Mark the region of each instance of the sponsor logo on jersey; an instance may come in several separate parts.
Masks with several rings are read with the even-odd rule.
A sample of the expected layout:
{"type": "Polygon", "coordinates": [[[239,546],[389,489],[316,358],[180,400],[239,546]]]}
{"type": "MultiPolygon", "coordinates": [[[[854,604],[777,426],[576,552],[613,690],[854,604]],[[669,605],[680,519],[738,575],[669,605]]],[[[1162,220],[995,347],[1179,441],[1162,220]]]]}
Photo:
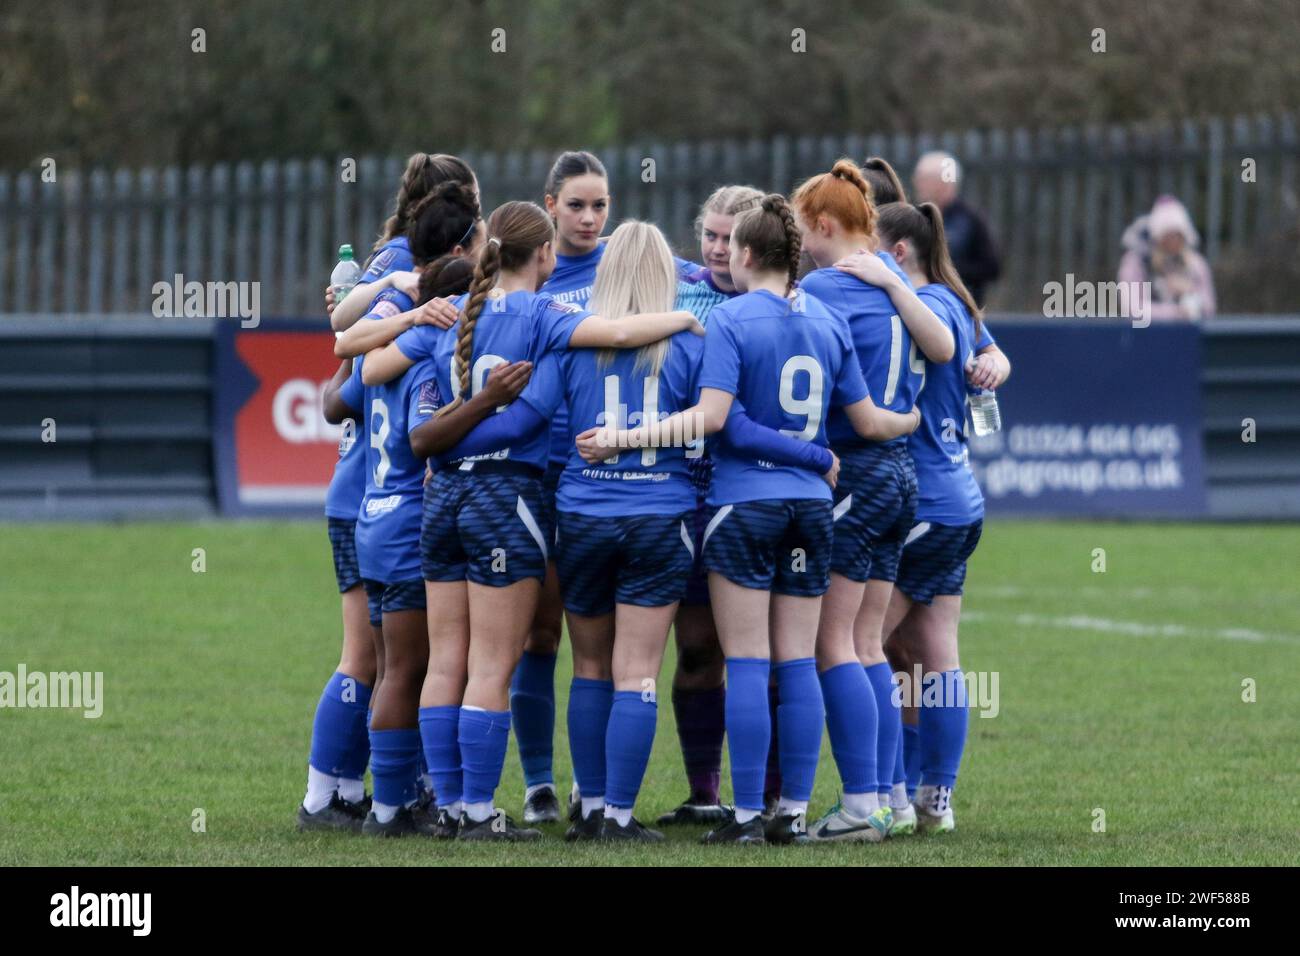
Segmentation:
{"type": "Polygon", "coordinates": [[[590,297],[592,286],[588,285],[580,289],[562,292],[548,293],[552,296],[552,300],[547,307],[563,313],[571,313],[583,311],[578,307],[572,304],[580,299],[585,300],[590,297]]]}
{"type": "Polygon", "coordinates": [[[397,508],[403,499],[399,493],[382,498],[374,498],[366,501],[365,506],[367,517],[373,518],[391,512],[397,508]]]}

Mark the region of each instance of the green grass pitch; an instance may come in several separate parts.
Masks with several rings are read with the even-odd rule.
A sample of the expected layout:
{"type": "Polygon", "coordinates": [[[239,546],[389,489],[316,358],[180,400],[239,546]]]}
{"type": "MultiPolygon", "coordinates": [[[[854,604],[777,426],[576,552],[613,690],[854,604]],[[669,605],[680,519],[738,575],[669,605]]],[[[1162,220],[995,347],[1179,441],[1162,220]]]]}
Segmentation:
{"type": "MultiPolygon", "coordinates": [[[[6,526],[0,535],[0,671],[103,671],[105,712],[95,721],[73,711],[0,709],[0,864],[431,865],[745,865],[1169,865],[1300,863],[1300,762],[1296,761],[1300,712],[1300,531],[1294,526],[991,522],[971,565],[962,631],[963,667],[999,674],[999,714],[991,719],[971,715],[969,741],[955,797],[956,833],[873,844],[719,849],[697,845],[699,830],[675,831],[662,847],[569,846],[555,824],[541,843],[527,846],[481,846],[294,832],[294,811],[302,795],[311,721],[319,691],[338,659],[339,613],[324,522],[6,526]],[[191,571],[194,548],[206,549],[206,572],[191,571]],[[1095,548],[1105,548],[1106,571],[1093,571],[1095,548]],[[202,808],[207,832],[193,832],[194,810],[202,808]],[[1246,679],[1254,680],[1254,702],[1243,701],[1246,679]]],[[[655,749],[636,813],[648,822],[686,794],[671,709],[663,692],[655,749]]],[[[569,671],[566,646],[557,673],[556,777],[566,789],[571,778],[563,720],[569,671]]],[[[826,743],[811,811],[816,815],[834,801],[839,780],[826,743]]],[[[512,743],[498,802],[518,817],[523,787],[512,743]]],[[[671,651],[659,684],[666,689],[672,673],[671,651]]]]}

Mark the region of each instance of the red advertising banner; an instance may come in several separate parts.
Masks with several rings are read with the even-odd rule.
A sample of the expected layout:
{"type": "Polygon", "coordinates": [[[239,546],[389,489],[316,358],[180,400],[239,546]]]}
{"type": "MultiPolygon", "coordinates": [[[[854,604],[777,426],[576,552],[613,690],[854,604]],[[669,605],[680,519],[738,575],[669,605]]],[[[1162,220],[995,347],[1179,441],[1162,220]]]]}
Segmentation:
{"type": "Polygon", "coordinates": [[[340,364],[333,354],[334,335],[319,322],[265,322],[253,329],[242,328],[235,321],[218,325],[215,366],[215,446],[219,499],[223,512],[230,514],[322,508],[337,457],[342,428],[325,423],[322,413],[321,394],[340,364]]]}

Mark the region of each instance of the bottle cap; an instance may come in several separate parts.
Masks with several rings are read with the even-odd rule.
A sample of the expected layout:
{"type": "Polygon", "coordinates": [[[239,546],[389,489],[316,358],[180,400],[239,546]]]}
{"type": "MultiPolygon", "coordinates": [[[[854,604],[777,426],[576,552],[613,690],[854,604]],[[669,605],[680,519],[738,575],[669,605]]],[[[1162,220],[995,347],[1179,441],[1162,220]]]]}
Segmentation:
{"type": "Polygon", "coordinates": [[[349,244],[342,244],[339,249],[339,257],[343,260],[351,260],[354,258],[353,247],[349,244]]]}

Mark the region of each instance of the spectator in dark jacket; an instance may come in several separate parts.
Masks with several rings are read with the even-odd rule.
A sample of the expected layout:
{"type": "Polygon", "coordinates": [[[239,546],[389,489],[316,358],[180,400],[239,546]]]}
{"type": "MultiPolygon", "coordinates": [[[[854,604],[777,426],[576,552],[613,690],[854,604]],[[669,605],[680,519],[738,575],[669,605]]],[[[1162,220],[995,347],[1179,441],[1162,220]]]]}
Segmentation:
{"type": "Polygon", "coordinates": [[[987,284],[997,279],[1001,270],[1000,257],[987,227],[981,216],[958,198],[961,170],[957,160],[948,153],[936,151],[924,154],[918,161],[912,176],[916,203],[933,202],[942,211],[946,236],[951,257],[961,278],[980,306],[984,305],[987,284]]]}

